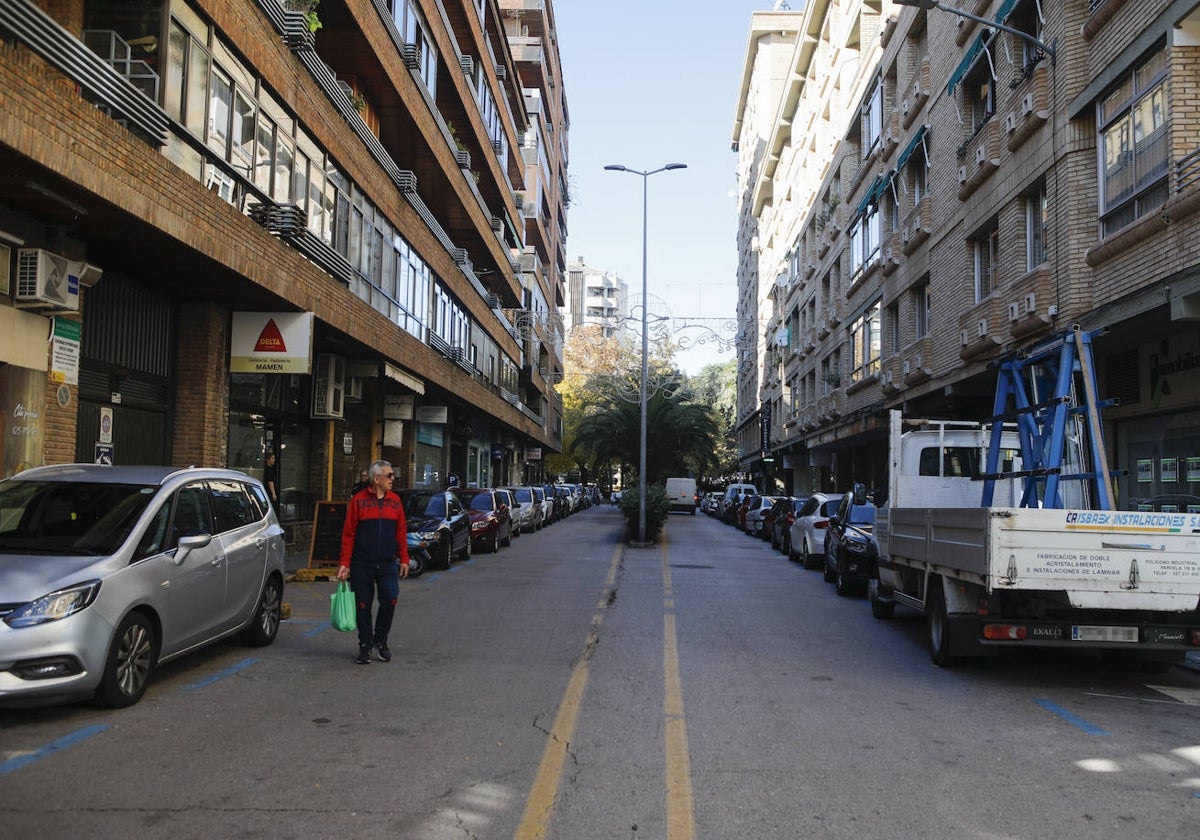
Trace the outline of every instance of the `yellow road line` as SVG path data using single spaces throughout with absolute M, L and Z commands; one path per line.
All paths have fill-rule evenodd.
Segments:
M 664 535 L 662 549 L 664 600 L 664 708 L 665 764 L 667 803 L 667 835 L 670 840 L 692 840 L 695 834 L 693 793 L 690 769 L 690 761 L 677 650 L 674 594 L 672 588 L 666 539 Z
M 588 678 L 589 656 L 585 653 L 595 647 L 603 620 L 603 610 L 607 608 L 609 595 L 615 582 L 623 547 L 619 544 L 614 552 L 606 582 L 606 590 L 591 621 L 591 629 L 584 646 L 585 654 L 575 666 L 548 737 L 539 768 L 527 800 L 523 816 L 514 836 L 518 840 L 542 840 L 546 837 L 558 789 L 561 783 L 568 747 L 572 739 Z

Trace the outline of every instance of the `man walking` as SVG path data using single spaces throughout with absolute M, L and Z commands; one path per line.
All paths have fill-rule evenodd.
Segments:
M 401 499 L 391 489 L 395 472 L 389 461 L 377 460 L 368 469 L 369 485 L 352 496 L 349 502 L 342 534 L 338 580 L 349 580 L 356 599 L 359 648 L 356 664 L 370 664 L 373 649 L 382 663 L 391 661 L 388 639 L 399 591 L 398 579 L 409 575 L 406 520 Z M 378 590 L 378 610 L 372 622 L 372 608 Z

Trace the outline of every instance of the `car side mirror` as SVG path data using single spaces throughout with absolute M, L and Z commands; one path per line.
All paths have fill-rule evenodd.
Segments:
M 182 565 L 188 554 L 194 550 L 206 547 L 212 542 L 212 535 L 204 533 L 183 536 L 178 540 L 176 552 L 172 561 L 177 565 Z

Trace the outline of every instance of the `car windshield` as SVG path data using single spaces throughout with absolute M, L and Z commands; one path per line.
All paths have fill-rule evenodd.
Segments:
M 0 552 L 17 553 L 107 555 L 115 552 L 125 541 L 141 515 L 158 490 L 158 486 L 80 482 L 7 481 L 0 483 Z
M 478 493 L 472 495 L 469 499 L 469 509 L 483 511 L 492 511 L 495 507 L 491 493 Z
M 405 499 L 405 512 L 407 516 L 422 516 L 440 518 L 444 518 L 446 514 L 446 506 L 444 494 L 438 493 L 417 492 L 410 495 Z
M 517 500 L 523 503 L 529 503 L 532 499 L 531 491 L 528 489 L 517 489 L 515 492 L 515 496 Z

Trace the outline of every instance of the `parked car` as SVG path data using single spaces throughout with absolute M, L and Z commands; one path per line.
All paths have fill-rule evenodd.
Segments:
M 766 495 L 752 497 L 751 502 L 747 504 L 743 518 L 742 530 L 749 535 L 757 537 L 761 535 L 765 513 L 770 510 L 778 497 Z
M 249 645 L 265 646 L 274 642 L 281 617 L 285 553 L 283 533 L 260 481 L 227 469 L 83 465 L 35 467 L 0 482 L 0 677 L 0 702 L 92 697 L 101 705 L 118 709 L 141 699 L 157 667 L 198 648 L 236 634 Z
M 719 504 L 719 517 L 728 524 L 735 524 L 729 512 L 730 507 L 734 507 L 742 501 L 747 494 L 757 494 L 757 489 L 754 484 L 744 483 L 730 483 L 723 491 Z
M 543 527 L 556 521 L 553 484 L 540 485 L 542 490 L 543 520 Z
M 470 518 L 461 500 L 454 491 L 438 491 L 419 489 L 406 489 L 397 491 L 404 505 L 408 531 L 417 535 L 421 541 L 421 546 L 429 552 L 431 568 L 449 569 L 454 559 L 470 559 L 472 547 Z
M 789 496 L 776 503 L 769 515 L 769 533 L 766 538 L 770 540 L 772 547 L 777 549 L 787 555 L 790 542 L 790 530 L 796 515 L 806 502 L 808 497 L 799 497 Z
M 548 519 L 546 513 L 547 503 L 545 489 L 540 485 L 531 485 L 531 489 L 533 497 L 533 502 L 540 510 L 540 515 L 538 523 L 538 529 L 543 528 L 552 523 L 552 514 Z
M 788 557 L 793 561 L 801 561 L 806 569 L 816 568 L 824 556 L 825 536 L 830 516 L 835 513 L 843 495 L 817 492 L 812 494 L 797 514 L 790 531 Z
M 701 498 L 700 507 L 701 511 L 707 515 L 712 516 L 716 516 L 718 511 L 718 507 L 717 503 L 719 499 L 720 494 L 714 491 L 709 491 L 704 493 Z
M 844 495 L 835 513 L 829 519 L 825 545 L 825 581 L 834 582 L 838 595 L 844 596 L 857 592 L 864 592 L 872 576 L 877 573 L 878 548 L 873 535 L 877 507 L 860 492 Z
M 469 488 L 458 492 L 467 510 L 471 525 L 471 538 L 475 548 L 492 553 L 498 552 L 500 546 L 510 546 L 512 539 L 512 523 L 508 491 L 495 489 Z
M 610 492 L 609 497 L 610 502 L 614 505 L 619 505 L 622 497 L 622 490 L 617 489 Z
M 542 511 L 541 504 L 535 501 L 532 487 L 526 486 L 507 487 L 515 500 L 517 514 L 514 518 L 519 522 L 519 528 L 521 533 L 536 531 L 542 527 Z

